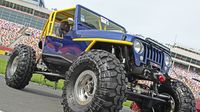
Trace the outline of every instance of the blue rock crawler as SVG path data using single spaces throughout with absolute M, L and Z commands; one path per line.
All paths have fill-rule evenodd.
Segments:
M 40 58 L 36 60 L 35 52 L 32 48 L 26 45 L 20 45 L 15 48 L 12 53 L 7 66 L 6 75 L 6 82 L 8 86 L 18 89 L 23 89 L 29 82 L 33 73 L 39 73 L 44 75 L 48 79 L 52 81 L 57 81 L 60 79 L 65 79 L 63 90 L 63 106 L 64 112 L 119 112 L 122 108 L 122 103 L 127 100 L 134 101 L 140 108 L 141 112 L 195 112 L 195 102 L 193 94 L 187 86 L 183 83 L 170 77 L 168 73 L 172 65 L 172 61 L 169 48 L 150 38 L 143 39 L 134 35 L 127 34 L 126 29 L 120 25 L 103 16 L 92 11 L 78 4 L 76 7 L 62 10 L 54 11 L 50 14 L 49 18 L 46 23 L 43 30 L 38 47 L 42 50 Z M 149 83 L 140 83 L 145 81 Z

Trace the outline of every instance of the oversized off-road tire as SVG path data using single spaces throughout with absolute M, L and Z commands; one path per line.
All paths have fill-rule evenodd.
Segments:
M 63 94 L 63 102 L 64 112 L 117 112 L 122 109 L 122 104 L 126 99 L 126 94 L 125 96 L 126 88 L 126 80 L 124 68 L 117 58 L 112 54 L 106 51 L 100 50 L 93 50 L 89 52 L 84 54 L 77 59 L 72 65 L 69 70 L 66 74 L 66 80 L 64 85 Z
M 170 96 L 171 98 L 171 99 L 167 104 L 161 105 L 157 105 L 155 109 L 155 112 L 196 112 L 195 103 L 195 99 L 192 92 L 191 91 L 188 86 L 183 83 L 183 82 L 173 79 L 169 82 L 160 86 L 159 89 L 159 93 L 165 94 Z
M 28 85 L 30 80 L 32 76 L 32 74 L 35 68 L 36 58 L 34 49 L 29 46 L 25 45 L 18 45 L 18 46 L 14 48 L 10 57 L 7 65 L 5 77 L 6 83 L 9 86 L 16 89 L 21 89 L 25 88 L 26 85 Z

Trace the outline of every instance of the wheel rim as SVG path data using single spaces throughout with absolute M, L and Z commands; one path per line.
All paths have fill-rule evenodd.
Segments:
M 17 67 L 18 67 L 19 57 L 17 55 L 13 60 L 12 65 L 11 63 L 10 73 L 9 76 L 8 74 L 9 78 L 13 76 L 16 71 Z
M 96 76 L 94 72 L 90 70 L 86 70 L 81 73 L 76 81 L 74 89 L 75 97 L 75 98 L 78 103 L 78 104 L 82 105 L 86 105 L 91 102 L 94 96 L 96 90 L 97 84 L 97 80 Z
M 174 98 L 170 95 L 166 93 L 163 94 L 166 95 L 170 96 L 170 100 L 168 102 L 169 105 L 167 106 L 169 106 L 168 110 L 170 111 L 168 112 L 175 112 L 175 102 Z
M 169 102 L 171 106 L 170 112 L 174 112 L 175 110 L 175 102 L 174 98 L 170 96 L 171 98 L 170 102 Z

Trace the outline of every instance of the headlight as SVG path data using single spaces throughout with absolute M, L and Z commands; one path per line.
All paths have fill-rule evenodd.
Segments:
M 134 42 L 134 48 L 135 52 L 140 54 L 144 51 L 144 47 L 142 43 L 140 41 L 136 40 Z
M 172 65 L 172 60 L 170 56 L 169 55 L 165 55 L 165 65 L 169 67 Z

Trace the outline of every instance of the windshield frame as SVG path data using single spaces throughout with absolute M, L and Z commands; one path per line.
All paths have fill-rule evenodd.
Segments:
M 80 5 L 77 5 L 76 18 L 75 22 L 76 20 L 76 30 L 81 30 L 79 29 L 78 29 L 78 25 L 83 23 L 80 21 L 81 15 L 81 10 L 82 8 L 87 11 L 88 11 L 100 17 L 102 17 L 106 19 L 116 25 L 120 27 L 120 29 L 121 27 L 123 31 L 121 32 L 126 33 L 127 33 L 126 29 L 122 26 L 111 20 L 107 18 L 106 17 L 99 14 L 87 8 Z

